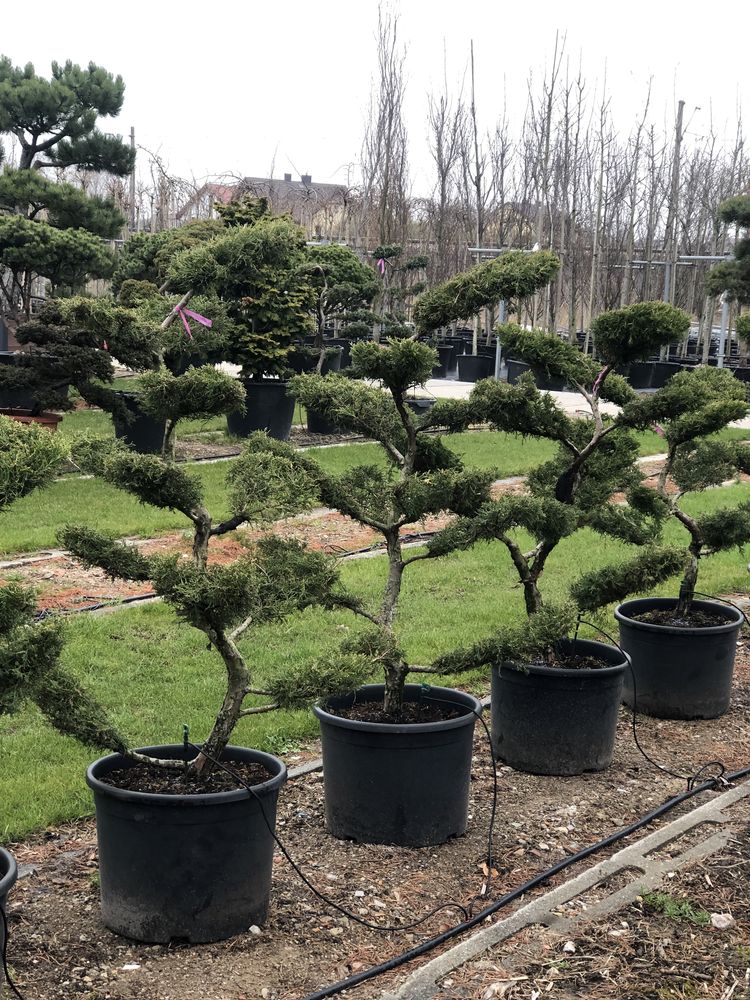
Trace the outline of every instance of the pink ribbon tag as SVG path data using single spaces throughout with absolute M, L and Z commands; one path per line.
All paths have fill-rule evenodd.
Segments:
M 384 258 L 379 258 L 376 263 L 381 275 L 384 276 L 385 272 L 385 262 Z
M 180 306 L 178 306 L 174 309 L 181 319 L 187 335 L 191 341 L 193 338 L 188 318 L 192 318 L 204 326 L 212 328 L 212 320 L 193 311 Z
M 102 342 L 102 346 L 104 350 L 108 352 L 109 350 L 108 344 L 106 340 L 103 340 Z

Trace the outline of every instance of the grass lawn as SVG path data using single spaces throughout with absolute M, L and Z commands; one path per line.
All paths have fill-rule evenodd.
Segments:
M 134 744 L 180 741 L 182 723 L 188 723 L 194 741 L 203 738 L 220 695 L 223 667 L 216 656 L 207 650 L 203 635 L 188 627 L 177 625 L 172 611 L 158 603 L 102 616 L 81 615 L 68 619 L 64 662 L 102 698 Z M 522 613 L 522 600 L 506 551 L 495 542 L 434 561 L 418 562 L 407 571 L 399 622 L 407 655 L 412 663 L 427 663 L 437 654 L 489 634 L 496 625 Z M 89 813 L 92 806 L 82 773 L 95 754 L 47 728 L 36 711 L 28 707 L 17 717 L 0 719 L 0 841 L 21 837 L 32 830 Z M 261 685 L 264 674 L 279 670 L 292 661 L 305 662 L 336 645 L 356 623 L 350 614 L 309 611 L 245 637 Z M 583 567 L 597 568 L 633 551 L 620 543 L 584 532 L 562 543 L 549 560 L 544 590 L 548 599 L 560 598 Z M 310 712 L 278 712 L 240 721 L 234 741 L 284 754 L 302 740 L 315 735 L 318 727 Z M 733 550 L 704 561 L 698 587 L 709 594 L 748 590 L 747 557 Z M 374 603 L 384 580 L 385 560 L 373 558 L 345 562 L 341 569 L 344 582 Z M 690 509 L 712 510 L 750 498 L 750 485 L 709 491 L 685 505 Z M 479 690 L 485 682 L 480 674 L 444 680 Z M 684 544 L 685 534 L 676 521 L 668 529 L 668 540 Z M 676 586 L 667 584 L 659 592 L 676 593 Z
M 181 514 L 141 505 L 134 498 L 99 481 L 68 476 L 54 483 L 48 488 L 19 500 L 13 507 L 12 515 L 4 520 L 0 544 L 0 553 L 10 554 L 56 547 L 56 531 L 65 524 L 83 520 L 122 537 L 148 537 L 188 527 L 187 521 Z M 517 436 L 491 432 L 457 434 L 446 441 L 464 458 L 467 465 L 497 469 L 500 477 L 523 473 L 554 453 L 550 443 L 522 439 Z M 378 445 L 365 443 L 309 450 L 308 454 L 330 472 L 339 474 L 357 464 L 385 465 L 384 453 Z M 227 515 L 225 479 L 230 462 L 198 463 L 186 466 L 203 481 L 208 508 L 216 519 Z
M 56 547 L 57 530 L 65 524 L 83 520 L 122 537 L 149 537 L 188 527 L 185 518 L 177 513 L 143 506 L 126 494 L 98 481 L 76 477 L 65 477 L 45 490 L 24 498 L 14 505 L 12 516 L 5 519 L 0 540 L 0 554 L 12 554 Z M 553 443 L 499 432 L 481 431 L 445 436 L 446 443 L 461 456 L 467 466 L 494 470 L 500 478 L 524 474 L 554 454 Z M 385 465 L 385 456 L 377 444 L 363 443 L 330 448 L 310 449 L 306 452 L 331 473 L 339 474 L 358 464 Z M 203 482 L 207 506 L 216 519 L 227 515 L 225 481 L 227 462 L 188 465 Z M 75 420 L 79 425 L 68 424 L 66 430 L 90 429 L 99 432 L 102 419 L 111 422 L 108 415 L 94 411 L 79 411 L 66 416 L 64 421 Z M 663 439 L 651 432 L 640 435 L 641 454 L 655 454 L 664 448 Z M 729 428 L 718 436 L 740 438 L 747 437 L 750 432 Z

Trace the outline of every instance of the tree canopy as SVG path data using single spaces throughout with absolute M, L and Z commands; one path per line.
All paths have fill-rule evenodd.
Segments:
M 125 87 L 122 79 L 91 62 L 84 68 L 67 60 L 64 64 L 52 62 L 50 79 L 37 75 L 32 63 L 16 68 L 6 55 L 0 58 L 0 134 L 12 134 L 21 146 L 20 168 L 25 169 L 42 166 L 66 167 L 75 166 L 94 171 L 105 171 L 121 176 L 130 174 L 134 163 L 134 153 L 119 137 L 103 133 L 97 128 L 98 117 L 115 117 L 121 111 Z
M 744 304 L 750 303 L 750 224 L 750 195 L 731 197 L 719 206 L 719 216 L 726 223 L 734 224 L 745 231 L 745 236 L 737 241 L 734 251 L 735 260 L 718 263 L 710 270 L 706 280 L 706 287 L 709 294 L 719 295 L 725 291 L 733 298 Z

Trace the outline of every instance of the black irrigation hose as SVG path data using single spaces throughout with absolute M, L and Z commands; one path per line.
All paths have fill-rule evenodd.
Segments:
M 723 763 L 717 760 L 704 763 L 691 777 L 674 771 L 658 762 L 647 753 L 641 744 L 637 729 L 637 691 L 636 678 L 630 657 L 616 640 L 600 626 L 584 619 L 579 614 L 578 625 L 585 624 L 595 629 L 609 640 L 622 654 L 630 672 L 633 689 L 633 701 L 631 721 L 631 727 L 635 746 L 647 762 L 657 769 L 670 776 L 686 782 L 689 791 L 705 771 L 712 766 L 718 768 L 718 773 L 715 780 L 719 781 L 723 780 L 726 769 Z
M 15 996 L 21 1000 L 25 1000 L 13 981 L 7 963 L 7 946 L 9 935 L 7 919 L 3 906 L 0 906 L 0 920 L 2 921 L 0 949 L 0 956 L 2 968 L 7 984 Z M 0 982 L 0 990 L 2 987 L 2 982 Z
M 599 851 L 616 843 L 645 826 L 698 793 L 712 789 L 718 784 L 720 779 L 713 778 L 672 798 L 637 821 L 573 855 L 569 856 L 505 895 L 467 920 L 409 950 L 386 961 L 338 982 L 322 988 L 305 996 L 300 1000 L 323 1000 L 383 974 L 427 953 L 442 944 L 472 928 L 528 892 L 541 885 L 560 872 Z M 750 767 L 724 776 L 722 783 L 738 780 L 750 775 Z
M 61 615 L 66 616 L 82 613 L 86 613 L 108 608 L 117 608 L 123 605 L 149 600 L 159 596 L 154 590 L 143 594 L 126 597 L 120 600 L 116 600 L 111 602 L 99 602 L 95 604 L 79 608 L 70 609 L 63 611 L 48 609 L 42 609 L 35 614 L 34 621 L 42 621 L 48 618 Z
M 296 874 L 312 893 L 325 904 L 355 922 L 371 930 L 389 932 L 407 931 L 420 925 L 444 909 L 457 909 L 462 913 L 465 919 L 469 919 L 469 913 L 461 903 L 449 902 L 436 907 L 417 920 L 408 924 L 386 925 L 374 924 L 353 913 L 319 891 L 301 870 L 277 835 L 272 825 L 267 818 L 262 798 L 258 796 L 253 787 L 230 767 L 208 754 L 200 747 L 185 739 L 185 747 L 191 747 L 199 753 L 203 753 L 207 759 L 230 775 L 235 781 L 246 789 L 254 797 L 260 808 L 260 812 L 264 822 L 275 843 Z

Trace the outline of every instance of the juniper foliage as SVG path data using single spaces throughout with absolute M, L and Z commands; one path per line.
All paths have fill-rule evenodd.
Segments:
M 667 457 L 659 476 L 657 492 L 668 514 L 679 522 L 687 532 L 687 543 L 682 555 L 682 575 L 678 603 L 678 613 L 687 613 L 693 600 L 698 578 L 700 560 L 720 551 L 742 546 L 750 542 L 750 521 L 747 503 L 743 502 L 733 508 L 725 507 L 711 514 L 692 516 L 684 509 L 684 496 L 718 485 L 750 467 L 750 448 L 743 443 L 718 441 L 711 436 L 731 422 L 745 417 L 750 410 L 747 402 L 745 385 L 726 369 L 700 367 L 674 375 L 665 386 L 649 397 L 629 404 L 623 411 L 622 421 L 625 425 L 640 429 L 655 425 L 663 435 L 667 450 Z M 671 481 L 676 485 L 676 493 L 669 488 Z
M 385 710 L 399 717 L 409 666 L 398 642 L 398 609 L 405 568 L 427 557 L 422 550 L 409 555 L 401 543 L 401 530 L 420 524 L 427 515 L 447 511 L 469 516 L 477 513 L 488 500 L 491 472 L 463 469 L 459 458 L 434 437 L 427 437 L 425 432 L 432 428 L 463 429 L 475 415 L 470 405 L 450 402 L 421 418 L 412 412 L 406 402 L 409 391 L 425 383 L 436 362 L 436 352 L 426 345 L 407 339 L 396 339 L 385 345 L 364 342 L 351 348 L 354 375 L 370 384 L 336 375 L 300 375 L 290 381 L 290 390 L 299 400 L 339 426 L 370 436 L 380 444 L 389 460 L 386 467 L 358 466 L 340 475 L 331 475 L 307 459 L 307 469 L 316 478 L 318 499 L 381 535 L 387 554 L 387 571 L 377 608 L 370 608 L 354 596 L 340 602 L 373 625 L 365 641 L 353 651 L 383 672 L 385 684 Z M 276 443 L 273 448 L 291 448 Z
M 0 592 L 0 715 L 16 713 L 27 701 L 34 702 L 50 722 L 65 733 L 75 725 L 83 742 L 95 747 L 121 747 L 122 739 L 100 706 L 60 664 L 63 636 L 62 630 L 57 623 L 35 623 L 36 602 L 32 590 L 9 582 Z M 0 417 L 0 510 L 7 511 L 14 501 L 45 485 L 57 471 L 64 457 L 62 444 L 46 430 L 34 425 L 26 427 L 5 417 Z
M 247 523 L 260 528 L 279 518 L 307 508 L 319 484 L 311 464 L 262 434 L 255 435 L 228 473 L 231 515 L 223 521 L 214 521 L 205 504 L 199 479 L 156 456 L 136 455 L 115 447 L 95 457 L 90 449 L 81 457 L 104 481 L 137 497 L 141 502 L 182 512 L 192 527 L 192 555 L 145 555 L 133 546 L 86 525 L 67 525 L 59 539 L 83 564 L 98 566 L 111 576 L 132 580 L 151 580 L 154 590 L 174 609 L 179 619 L 202 632 L 223 662 L 226 676 L 225 691 L 202 751 L 190 765 L 190 774 L 201 774 L 224 749 L 241 717 L 276 708 L 289 688 L 282 685 L 265 694 L 273 700 L 258 707 L 246 707 L 245 701 L 253 692 L 249 651 L 256 655 L 258 646 L 240 643 L 244 634 L 251 640 L 253 629 L 312 605 L 330 606 L 351 600 L 339 585 L 336 568 L 327 557 L 295 542 L 264 535 L 246 554 L 230 564 L 209 563 L 210 541 Z M 147 758 L 164 768 L 184 765 Z M 136 760 L 146 759 L 131 749 L 122 750 Z M 361 676 L 361 664 L 352 662 L 357 679 Z M 343 676 L 341 665 L 334 672 L 339 679 Z M 298 705 L 299 694 L 291 700 Z
M 601 315 L 602 360 L 600 364 L 546 332 L 507 325 L 498 329 L 503 343 L 532 367 L 514 386 L 490 380 L 477 383 L 470 404 L 496 429 L 556 442 L 556 455 L 530 473 L 525 495 L 507 496 L 483 505 L 475 515 L 457 519 L 428 543 L 428 553 L 437 556 L 478 543 L 499 541 L 509 553 L 523 591 L 528 621 L 523 627 L 529 634 L 506 630 L 465 654 L 459 651 L 450 662 L 475 664 L 477 653 L 514 659 L 506 643 L 517 640 L 523 656 L 555 658 L 555 643 L 572 629 L 565 613 L 537 618 L 545 610 L 541 582 L 550 556 L 562 541 L 585 527 L 641 548 L 642 577 L 654 583 L 674 573 L 677 559 L 657 546 L 661 525 L 669 510 L 663 502 L 646 496 L 637 464 L 638 447 L 626 420 L 607 418 L 600 405 L 605 398 L 634 408 L 639 405 L 630 387 L 611 369 L 654 350 L 685 324 L 686 316 L 669 305 L 647 303 L 636 312 L 630 307 Z M 565 414 L 550 395 L 538 391 L 533 371 L 563 378 L 584 396 L 591 415 L 578 419 Z M 588 581 L 585 593 L 575 584 L 571 595 L 587 610 L 604 605 L 613 597 L 610 583 L 616 575 L 621 590 L 623 578 L 617 569 L 610 568 Z M 528 549 L 517 533 L 520 528 L 533 537 Z M 529 644 L 527 635 L 536 635 L 541 645 Z M 640 583 L 634 572 L 629 581 L 636 589 Z M 622 495 L 624 504 L 613 504 L 614 494 Z M 547 627 L 557 622 L 562 630 L 556 633 Z M 538 620 L 545 626 L 541 632 L 534 631 Z

